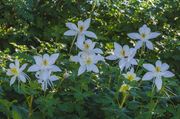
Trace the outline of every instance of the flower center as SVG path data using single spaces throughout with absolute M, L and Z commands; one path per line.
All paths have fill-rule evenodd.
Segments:
M 93 63 L 92 62 L 91 58 L 88 58 L 85 62 L 85 64 L 89 65 Z
M 160 72 L 161 70 L 162 69 L 158 66 L 155 68 L 156 72 Z
M 125 51 L 123 50 L 121 50 L 120 54 L 125 57 Z
M 89 47 L 89 44 L 85 43 L 84 46 L 85 49 L 89 49 L 90 45 Z
M 134 76 L 130 74 L 130 75 L 127 76 L 127 79 L 131 81 L 134 80 Z
M 125 92 L 129 90 L 129 86 L 127 84 L 123 84 L 120 89 L 119 91 L 121 92 Z
M 10 69 L 12 74 L 14 75 L 18 75 L 19 73 L 17 69 L 18 68 L 12 68 Z
M 43 64 L 44 66 L 48 66 L 49 62 L 47 60 L 43 60 Z
M 142 33 L 141 36 L 143 39 L 146 37 L 146 34 Z
M 84 27 L 82 26 L 81 27 L 80 25 L 79 30 L 81 33 L 84 29 Z

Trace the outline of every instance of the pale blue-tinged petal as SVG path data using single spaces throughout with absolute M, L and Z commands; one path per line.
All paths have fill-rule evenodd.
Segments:
M 26 79 L 24 75 L 22 74 L 21 73 L 18 77 L 18 79 L 24 83 L 26 82 Z
M 85 72 L 86 68 L 86 66 L 84 65 L 82 66 L 80 66 L 78 72 L 78 76 Z
M 85 35 L 83 34 L 79 34 L 77 38 L 77 44 L 83 44 L 83 43 L 85 40 Z
M 136 49 L 138 49 L 142 47 L 143 43 L 143 42 L 144 41 L 141 40 L 137 41 L 137 42 L 135 46 Z
M 50 76 L 49 80 L 51 81 L 55 81 L 59 79 L 55 76 Z
M 157 32 L 152 32 L 151 34 L 150 32 L 148 39 L 152 39 L 157 37 L 161 34 Z
M 15 82 L 16 78 L 16 76 L 13 76 L 10 81 L 10 86 Z
M 115 42 L 114 43 L 114 49 L 116 50 L 117 48 L 118 51 L 122 50 L 122 46 L 119 44 Z
M 92 67 L 92 71 L 96 73 L 99 73 L 99 70 L 96 65 L 93 64 L 91 67 Z
M 19 65 L 19 60 L 17 59 L 15 59 L 15 65 L 18 69 L 19 67 L 20 63 Z
M 141 39 L 141 37 L 139 33 L 129 33 L 127 34 L 129 38 L 130 37 L 132 39 Z
M 35 63 L 39 65 L 42 63 L 42 56 L 34 56 Z
M 153 50 L 153 46 L 152 42 L 151 42 L 147 40 L 146 43 L 147 48 L 151 50 Z
M 71 55 L 70 60 L 75 62 L 79 62 L 80 57 L 78 56 L 72 56 Z
M 160 78 L 156 78 L 155 80 L 155 84 L 157 88 L 157 92 L 158 91 L 162 88 L 162 79 Z
M 163 63 L 161 66 L 161 71 L 163 72 L 169 69 L 169 65 L 167 63 Z
M 58 66 L 54 65 L 51 65 L 50 68 L 51 71 L 54 72 L 61 72 L 61 70 Z
M 27 64 L 23 64 L 20 68 L 19 71 L 21 72 L 26 68 Z
M 109 55 L 111 56 L 107 56 L 106 59 L 111 60 L 117 60 L 119 58 L 115 55 Z
M 14 68 L 15 66 L 15 64 L 14 63 L 10 63 L 9 66 L 10 68 Z
M 35 64 L 36 65 L 31 65 L 33 66 L 29 67 L 28 72 L 35 72 L 41 70 L 41 67 L 40 66 Z
M 44 54 L 43 56 L 43 60 L 45 60 L 49 61 L 49 57 L 50 58 L 48 54 Z
M 122 72 L 124 68 L 126 65 L 126 60 L 124 58 L 120 60 L 119 63 L 119 67 L 121 70 Z
M 142 79 L 143 80 L 150 80 L 154 78 L 154 73 L 152 72 L 149 72 L 145 73 L 145 74 Z
M 147 26 L 145 23 L 143 26 L 139 28 L 139 33 L 142 34 L 149 34 L 151 31 L 152 30 L 148 27 Z
M 97 39 L 97 38 L 96 34 L 90 31 L 84 31 L 84 34 L 88 37 Z
M 66 22 L 66 27 L 70 28 L 69 29 L 77 31 L 78 30 L 77 26 L 73 23 L 68 22 L 67 24 Z
M 155 67 L 151 64 L 143 64 L 143 66 L 146 70 L 151 71 L 155 71 Z
M 89 28 L 91 20 L 91 18 L 89 18 L 85 20 L 84 23 L 84 30 L 87 30 Z
M 11 76 L 13 75 L 10 69 L 8 69 L 6 73 L 6 75 Z
M 96 47 L 93 51 L 96 53 L 101 54 L 103 54 L 103 51 L 101 49 L 97 48 Z
M 173 77 L 174 75 L 172 72 L 168 71 L 164 71 L 162 76 L 166 77 L 167 78 Z
M 157 60 L 155 64 L 156 66 L 157 68 L 157 66 L 160 67 L 161 67 L 162 63 L 160 60 Z
M 77 32 L 73 30 L 69 30 L 65 32 L 64 35 L 69 36 L 74 36 L 78 33 Z
M 59 57 L 59 53 L 54 53 L 56 54 L 52 54 L 49 59 L 49 63 L 52 64 L 56 63 L 55 62 L 58 58 Z

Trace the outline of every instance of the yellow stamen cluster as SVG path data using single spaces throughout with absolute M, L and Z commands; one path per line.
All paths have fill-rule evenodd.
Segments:
M 146 37 L 146 34 L 142 33 L 141 36 L 143 39 Z
M 90 45 L 89 47 L 89 44 L 85 43 L 84 46 L 85 49 L 89 49 Z
M 91 58 L 87 58 L 85 62 L 85 64 L 89 64 L 88 65 L 92 64 L 92 59 Z
M 81 33 L 84 29 L 84 27 L 82 26 L 81 27 L 80 25 L 79 30 Z
M 125 56 L 125 51 L 123 50 L 121 50 L 120 54 L 123 56 Z
M 128 74 L 127 77 L 127 79 L 131 81 L 134 80 L 135 76 L 131 74 Z
M 10 70 L 13 75 L 18 75 L 19 73 L 17 69 L 18 68 L 11 68 Z
M 130 91 L 130 86 L 126 84 L 124 84 L 120 87 L 119 91 L 123 93 L 126 93 L 129 89 Z
M 45 66 L 49 65 L 49 62 L 47 60 L 43 60 L 43 65 Z
M 158 66 L 155 68 L 156 72 L 160 72 L 161 70 L 162 69 Z

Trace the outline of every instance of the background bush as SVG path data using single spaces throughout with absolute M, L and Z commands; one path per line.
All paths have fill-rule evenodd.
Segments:
M 176 119 L 180 118 L 180 96 L 180 79 L 180 40 L 180 4 L 179 0 L 131 0 L 127 2 L 124 0 L 0 0 L 0 7 L 0 64 L 1 68 L 0 75 L 0 119 L 12 118 L 17 119 L 27 119 L 25 118 L 39 119 L 43 118 L 72 119 L 129 119 L 133 118 L 142 119 L 156 118 L 161 119 L 168 118 Z M 96 33 L 98 39 L 93 41 L 99 42 L 99 46 L 105 51 L 105 56 L 113 47 L 113 42 L 117 42 L 121 44 L 133 45 L 134 41 L 127 37 L 127 33 L 136 32 L 143 24 L 147 24 L 153 31 L 159 31 L 161 36 L 153 40 L 155 50 L 144 52 L 142 61 L 153 63 L 158 59 L 168 63 L 172 71 L 177 75 L 172 79 L 163 79 L 165 86 L 160 93 L 151 94 L 151 88 L 152 82 L 143 82 L 138 85 L 139 87 L 130 91 L 130 95 L 127 102 L 123 108 L 119 108 L 117 99 L 121 100 L 122 95 L 117 92 L 124 79 L 120 74 L 119 70 L 116 66 L 116 63 L 109 62 L 110 66 L 104 63 L 99 64 L 100 71 L 104 72 L 97 75 L 92 73 L 86 73 L 77 78 L 77 70 L 79 65 L 68 61 L 70 54 L 68 54 L 73 38 L 62 35 L 67 29 L 65 25 L 66 22 L 72 22 L 77 23 L 78 20 L 84 20 L 91 17 L 91 23 L 90 30 Z M 31 73 L 31 82 L 27 84 L 21 84 L 18 88 L 17 83 L 11 87 L 9 85 L 9 77 L 6 76 L 4 70 L 8 65 L 12 59 L 17 58 L 21 59 L 22 63 L 28 62 L 33 64 L 33 55 L 48 53 L 55 53 L 56 51 L 61 53 L 57 63 L 64 71 L 61 73 L 56 73 L 60 80 L 55 83 L 54 89 L 49 89 L 45 94 Z M 71 56 L 77 54 L 76 46 L 72 48 Z M 70 76 L 65 80 L 64 73 L 70 71 Z M 138 75 L 144 74 L 145 70 L 139 70 Z M 135 57 L 140 58 L 139 52 Z M 130 85 L 138 86 L 134 83 Z

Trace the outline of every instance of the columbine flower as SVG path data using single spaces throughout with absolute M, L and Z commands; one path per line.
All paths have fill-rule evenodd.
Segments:
M 92 40 L 88 39 L 86 40 L 81 44 L 76 43 L 78 44 L 76 44 L 78 48 L 84 52 L 88 53 L 92 53 L 103 54 L 102 50 L 98 48 L 94 48 L 96 43 L 91 41 Z
M 77 36 L 77 43 L 81 43 L 85 40 L 85 36 L 92 38 L 97 38 L 96 34 L 90 31 L 87 31 L 88 27 L 89 29 L 91 19 L 89 19 L 91 18 L 87 19 L 83 22 L 84 21 L 78 21 L 78 26 L 77 26 L 73 23 L 66 23 L 66 26 L 71 30 L 66 31 L 64 34 L 64 35 L 69 36 Z
M 8 69 L 6 74 L 9 76 L 13 76 L 10 81 L 10 86 L 14 83 L 17 78 L 19 80 L 17 81 L 22 81 L 24 83 L 27 81 L 25 80 L 29 78 L 28 75 L 27 75 L 22 71 L 26 68 L 27 64 L 25 64 L 20 67 L 20 66 L 19 62 L 16 58 L 15 63 L 10 63 L 10 66 L 9 64 L 10 69 Z
M 32 65 L 28 70 L 30 72 L 34 72 L 42 70 L 51 70 L 52 72 L 56 72 L 61 71 L 61 69 L 55 65 L 54 64 L 57 59 L 59 55 L 58 52 L 57 54 L 53 54 L 50 56 L 47 54 L 42 55 L 44 56 L 34 56 L 35 62 L 37 64 Z
M 104 58 L 100 55 L 90 54 L 82 53 L 84 54 L 80 53 L 76 56 L 72 56 L 71 59 L 71 60 L 75 62 L 79 62 L 81 66 L 80 67 L 78 71 L 78 76 L 85 72 L 87 69 L 87 72 L 94 71 L 92 72 L 98 73 L 99 71 L 96 65 L 97 62 L 100 61 L 104 61 Z
M 130 47 L 128 45 L 124 45 L 123 47 L 117 43 L 114 43 L 114 48 L 115 46 L 114 53 L 115 54 L 106 57 L 106 59 L 111 60 L 121 59 L 119 61 L 119 66 L 121 70 L 121 71 L 125 68 L 127 69 L 131 67 L 133 65 L 137 65 L 137 62 L 135 58 L 134 60 L 134 57 L 136 53 L 136 49 L 132 48 L 128 48 Z
M 162 85 L 162 79 L 160 78 L 165 77 L 169 78 L 167 77 L 172 77 L 175 75 L 171 72 L 166 70 L 170 69 L 169 68 L 169 65 L 165 63 L 163 63 L 159 60 L 157 60 L 155 64 L 155 66 L 151 64 L 143 64 L 143 66 L 145 69 L 149 71 L 150 72 L 148 72 L 143 76 L 142 80 L 149 80 L 154 79 L 154 81 L 158 91 L 161 89 Z
M 127 34 L 130 38 L 140 40 L 136 43 L 136 47 L 138 50 L 141 46 L 142 48 L 143 43 L 146 43 L 144 44 L 148 47 L 147 48 L 152 50 L 153 49 L 153 45 L 151 41 L 148 40 L 151 39 L 152 39 L 157 37 L 161 34 L 157 32 L 151 32 L 151 30 L 148 26 L 147 28 L 147 25 L 143 25 L 143 26 L 139 28 L 139 33 L 131 33 Z
M 120 92 L 125 93 L 130 90 L 130 86 L 126 84 L 122 84 L 119 90 Z
M 42 70 L 37 72 L 36 73 L 36 78 L 38 78 L 38 82 L 41 83 L 42 87 L 42 90 L 45 91 L 48 89 L 48 85 L 51 87 L 53 87 L 53 81 L 59 80 L 58 79 L 56 76 L 52 75 L 51 76 L 51 71 L 47 70 Z
M 134 69 L 132 68 L 130 71 L 125 74 L 123 74 L 125 78 L 129 80 L 130 81 L 136 80 L 137 81 L 141 79 L 135 75 L 137 74 L 134 73 Z

